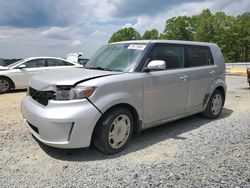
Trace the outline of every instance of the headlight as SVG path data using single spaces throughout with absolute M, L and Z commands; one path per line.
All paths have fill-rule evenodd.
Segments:
M 57 92 L 55 94 L 54 100 L 68 100 L 81 99 L 89 97 L 92 95 L 95 89 L 95 87 L 86 87 L 81 86 L 73 88 L 65 87 L 59 87 Z

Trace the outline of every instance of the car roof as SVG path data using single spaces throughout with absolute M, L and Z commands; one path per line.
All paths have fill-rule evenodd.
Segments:
M 175 40 L 132 40 L 128 41 L 123 41 L 111 43 L 111 44 L 128 43 L 143 43 L 147 44 L 152 43 L 161 43 L 178 44 L 195 45 L 212 46 L 217 45 L 214 43 L 203 42 L 195 41 L 191 41 Z
M 62 60 L 73 64 L 77 64 L 77 63 L 70 61 L 69 61 L 66 59 L 58 57 L 43 56 L 38 56 L 34 57 L 30 57 L 22 59 L 25 61 L 26 61 L 38 59 L 53 59 Z

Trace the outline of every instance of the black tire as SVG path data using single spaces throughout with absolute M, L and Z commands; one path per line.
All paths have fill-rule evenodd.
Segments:
M 10 92 L 11 88 L 12 88 L 12 84 L 10 80 L 8 78 L 0 77 L 0 94 Z
M 220 90 L 216 89 L 211 96 L 205 110 L 202 114 L 204 117 L 211 119 L 216 119 L 220 114 L 222 110 L 224 104 L 224 100 L 225 100 L 223 93 Z M 217 97 L 221 97 L 221 102 L 220 109 L 218 106 L 218 109 L 215 114 L 215 111 L 213 109 L 213 100 Z
M 93 134 L 93 140 L 92 140 L 95 147 L 104 153 L 109 155 L 118 153 L 119 152 L 123 150 L 128 144 L 131 138 L 133 130 L 134 120 L 133 122 L 133 117 L 131 113 L 128 109 L 124 108 L 114 108 L 103 115 L 103 116 L 97 124 Z M 114 121 L 119 119 L 121 117 L 128 117 L 127 122 L 130 122 L 130 130 L 125 130 L 126 134 L 123 136 L 127 137 L 123 144 L 118 148 L 114 148 L 111 146 L 112 142 L 112 138 L 109 138 L 110 134 L 109 134 L 111 130 L 114 130 L 115 123 Z

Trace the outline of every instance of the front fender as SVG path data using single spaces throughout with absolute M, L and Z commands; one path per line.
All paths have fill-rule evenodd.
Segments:
M 94 94 L 88 99 L 103 113 L 104 113 L 109 109 L 114 106 L 120 104 L 127 104 L 131 106 L 137 111 L 140 120 L 143 116 L 143 90 L 142 83 L 140 79 L 135 79 L 137 80 L 129 81 L 123 81 L 111 83 L 108 83 L 102 86 L 98 86 Z
M 100 112 L 104 113 L 109 109 L 114 106 L 120 104 L 127 104 L 135 108 L 135 109 L 138 113 L 139 116 L 141 116 L 141 112 L 140 114 L 142 108 L 142 104 L 138 101 L 138 97 L 134 96 L 133 94 L 127 93 L 115 92 L 117 93 L 110 93 L 110 94 L 103 97 L 98 101 L 94 104 L 102 111 Z

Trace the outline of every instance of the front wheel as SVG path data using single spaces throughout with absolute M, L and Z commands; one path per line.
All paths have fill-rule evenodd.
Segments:
M 9 92 L 11 89 L 11 84 L 10 80 L 9 80 L 5 78 L 0 78 L 0 94 L 3 93 Z
M 123 150 L 127 145 L 132 135 L 133 129 L 133 117 L 131 113 L 128 109 L 124 108 L 116 108 L 103 115 L 103 117 L 97 125 L 94 132 L 93 139 L 94 146 L 103 152 L 107 154 L 114 154 L 119 152 Z
M 204 112 L 202 113 L 203 115 L 204 116 L 208 118 L 213 119 L 217 118 L 220 114 L 222 110 L 225 98 L 224 97 L 224 96 L 220 90 L 216 89 L 213 93 L 212 96 L 211 96 L 209 101 Z

